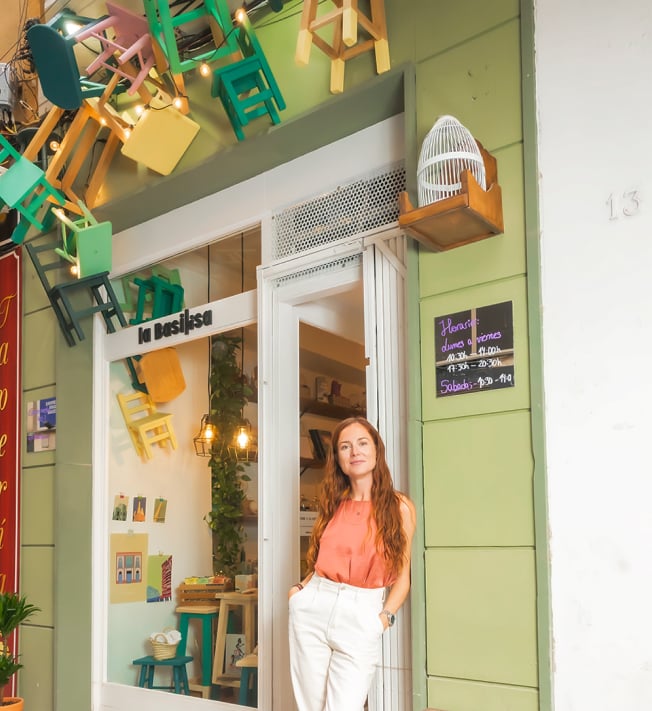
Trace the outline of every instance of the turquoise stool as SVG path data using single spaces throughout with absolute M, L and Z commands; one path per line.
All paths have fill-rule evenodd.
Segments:
M 180 616 L 179 629 L 181 640 L 177 649 L 177 654 L 184 655 L 186 651 L 189 623 L 191 619 L 201 619 L 201 676 L 200 683 L 190 683 L 192 690 L 201 692 L 203 698 L 210 698 L 211 687 L 213 640 L 213 625 L 218 615 L 219 605 L 186 605 L 177 607 L 176 611 Z
M 241 671 L 238 704 L 244 706 L 257 707 L 257 681 L 258 655 L 254 653 L 247 655 L 235 663 L 236 667 L 240 667 Z
M 141 667 L 139 677 L 138 686 L 143 688 L 168 690 L 178 694 L 190 695 L 190 691 L 186 667 L 187 663 L 192 662 L 193 656 L 179 656 L 169 659 L 159 660 L 152 656 L 146 656 L 132 661 L 133 665 Z M 173 682 L 171 686 L 166 686 L 154 685 L 154 674 L 157 667 L 171 668 L 173 673 Z

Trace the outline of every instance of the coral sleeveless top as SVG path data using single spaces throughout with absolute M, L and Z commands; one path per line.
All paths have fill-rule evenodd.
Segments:
M 375 540 L 377 528 L 372 512 L 372 505 L 370 501 L 355 501 L 348 499 L 342 502 L 327 525 L 321 537 L 319 551 L 315 566 L 315 573 L 333 581 L 364 588 L 380 588 L 394 584 L 395 577 L 390 577 L 383 554 L 376 549 Z

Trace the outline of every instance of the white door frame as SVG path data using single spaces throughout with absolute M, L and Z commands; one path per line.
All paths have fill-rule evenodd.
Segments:
M 259 708 L 264 709 L 287 709 L 293 707 L 289 668 L 287 591 L 299 574 L 299 479 L 297 470 L 300 446 L 299 413 L 299 325 L 303 304 L 346 290 L 362 280 L 365 297 L 365 348 L 367 359 L 367 417 L 379 427 L 387 448 L 389 461 L 399 488 L 407 488 L 407 433 L 405 341 L 400 334 L 405 332 L 405 239 L 396 228 L 347 240 L 271 266 L 258 268 L 259 312 L 259 445 L 262 452 L 259 473 L 261 490 L 259 527 L 261 559 L 259 568 L 260 586 L 264 592 L 259 603 L 260 629 Z M 407 711 L 411 697 L 410 629 L 409 610 L 406 604 L 394 630 L 383 638 L 383 662 L 370 697 L 372 710 Z M 335 262 L 342 266 L 330 271 L 328 265 Z

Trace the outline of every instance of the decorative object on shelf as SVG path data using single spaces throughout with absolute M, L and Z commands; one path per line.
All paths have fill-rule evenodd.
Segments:
M 127 93 L 133 95 L 144 81 L 155 62 L 152 40 L 147 20 L 142 16 L 107 0 L 106 5 L 108 16 L 76 33 L 74 37 L 77 42 L 83 42 L 92 38 L 100 43 L 102 51 L 86 68 L 87 75 L 91 75 L 102 67 L 125 78 L 130 85 Z M 125 71 L 123 67 L 127 63 L 133 63 L 136 72 Z M 112 30 L 112 38 L 107 36 L 108 29 Z
M 6 206 L 16 209 L 20 216 L 16 228 L 12 231 L 11 240 L 17 244 L 22 243 L 31 224 L 42 232 L 51 226 L 53 219 L 50 208 L 55 204 L 62 206 L 66 203 L 64 198 L 47 179 L 45 173 L 27 158 L 20 154 L 4 136 L 0 134 L 0 164 L 11 161 L 8 169 L 0 173 L 0 207 Z
M 423 141 L 419 157 L 417 174 L 419 207 L 459 194 L 462 190 L 461 175 L 463 171 L 470 170 L 476 182 L 485 191 L 486 186 L 484 162 L 477 143 L 469 131 L 455 117 L 444 115 L 437 120 Z
M 210 367 L 210 421 L 217 429 L 217 435 L 213 440 L 209 465 L 211 473 L 212 507 L 205 519 L 213 532 L 213 547 L 214 571 L 233 578 L 240 562 L 244 535 L 242 520 L 242 507 L 247 494 L 241 484 L 251 479 L 244 471 L 247 463 L 239 461 L 233 443 L 238 430 L 242 423 L 242 411 L 251 390 L 243 378 L 241 369 L 237 362 L 237 352 L 242 342 L 240 338 L 221 334 L 212 337 Z
M 236 14 L 237 24 L 233 31 L 241 53 L 242 58 L 214 70 L 211 93 L 213 97 L 218 97 L 221 101 L 237 137 L 241 142 L 245 138 L 243 129 L 252 119 L 265 115 L 269 116 L 273 124 L 280 124 L 280 118 L 278 112 L 286 108 L 285 101 L 246 12 L 241 8 Z
M 60 207 L 53 210 L 60 224 L 62 246 L 54 249 L 58 255 L 72 264 L 73 273 L 76 277 L 80 278 L 104 272 L 110 272 L 112 268 L 112 223 L 108 221 L 99 223 L 81 200 L 77 204 L 83 216 L 75 220 L 71 220 Z
M 59 244 L 56 232 L 51 232 L 25 243 L 25 247 L 51 304 L 67 343 L 71 346 L 75 345 L 74 333 L 79 341 L 85 338 L 80 320 L 99 312 L 104 320 L 108 334 L 117 331 L 113 321 L 114 317 L 120 326 L 126 326 L 126 321 L 110 281 L 108 271 L 77 279 L 70 279 L 69 269 L 65 268 L 67 264 L 54 250 Z M 78 296 L 81 291 L 89 291 L 92 300 L 90 304 L 80 303 Z
M 341 93 L 344 87 L 344 70 L 346 61 L 367 51 L 374 50 L 377 74 L 390 70 L 390 61 L 385 12 L 384 0 L 369 0 L 370 14 L 366 15 L 359 9 L 357 0 L 331 0 L 336 8 L 317 17 L 319 0 L 304 0 L 303 9 L 295 56 L 296 63 L 302 65 L 309 64 L 310 50 L 313 43 L 331 59 L 330 92 Z M 316 32 L 329 24 L 334 24 L 332 38 L 330 44 Z
M 501 189 L 497 181 L 497 160 L 487 152 L 480 142 L 476 141 L 483 159 L 487 190 L 478 184 L 471 170 L 463 170 L 460 175 L 461 189 L 459 193 L 418 208 L 412 206 L 407 191 L 399 194 L 399 225 L 424 246 L 434 251 L 444 251 L 458 247 L 501 234 L 504 230 Z
M 118 394 L 117 396 L 122 414 L 136 452 L 140 456 L 150 460 L 153 456 L 152 445 L 156 444 L 160 447 L 167 447 L 168 442 L 173 449 L 177 449 L 177 439 L 171 422 L 172 414 L 158 411 L 154 403 L 148 394 L 140 392 L 129 394 Z
M 41 609 L 28 602 L 26 597 L 13 592 L 1 592 L 0 597 L 0 708 L 12 711 L 22 711 L 23 705 L 23 699 L 19 697 L 10 697 L 5 694 L 9 685 L 17 671 L 24 667 L 18 660 L 18 654 L 14 653 L 12 648 L 16 645 L 15 631 L 19 625 L 29 620 L 36 613 Z

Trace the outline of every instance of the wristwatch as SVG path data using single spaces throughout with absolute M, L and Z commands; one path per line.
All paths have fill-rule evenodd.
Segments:
M 396 620 L 395 614 L 386 609 L 383 609 L 381 613 L 379 613 L 385 615 L 388 621 L 388 625 L 389 627 L 393 626 Z

